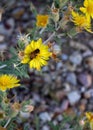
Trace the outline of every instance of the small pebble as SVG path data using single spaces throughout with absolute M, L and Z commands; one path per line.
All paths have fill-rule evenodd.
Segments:
M 69 93 L 68 93 L 67 97 L 68 97 L 70 104 L 73 105 L 79 101 L 81 97 L 81 96 L 78 91 L 73 91 Z
M 75 65 L 80 65 L 82 61 L 82 57 L 80 53 L 74 52 L 69 58 L 70 62 L 74 64 Z
M 51 121 L 51 117 L 49 113 L 45 112 L 41 112 L 43 113 L 40 113 L 39 118 L 44 122 Z

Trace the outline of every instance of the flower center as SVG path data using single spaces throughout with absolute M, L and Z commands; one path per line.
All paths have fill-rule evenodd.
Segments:
M 90 120 L 91 121 L 93 121 L 93 115 L 91 115 Z
M 36 58 L 37 54 L 41 51 L 38 49 L 34 50 L 34 51 L 30 53 L 30 58 L 31 60 L 35 58 Z

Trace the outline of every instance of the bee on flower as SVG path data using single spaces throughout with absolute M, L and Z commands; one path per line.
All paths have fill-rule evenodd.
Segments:
M 32 40 L 29 45 L 28 44 L 24 50 L 24 56 L 21 62 L 21 63 L 26 64 L 28 63 L 30 67 L 30 68 L 34 68 L 38 70 L 40 70 L 42 66 L 43 66 L 47 65 L 47 61 L 48 61 L 51 55 L 51 52 L 49 52 L 49 48 L 48 45 L 44 45 L 42 42 L 42 39 L 41 38 L 36 41 Z

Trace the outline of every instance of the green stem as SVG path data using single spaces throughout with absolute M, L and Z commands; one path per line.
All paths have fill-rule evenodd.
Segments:
M 49 42 L 55 35 L 55 32 L 53 32 L 47 40 L 43 42 L 45 44 Z
M 8 65 L 1 65 L 0 68 L 1 69 L 6 67 Z
M 5 128 L 8 126 L 11 120 L 11 118 L 9 118 L 4 127 Z
M 42 28 L 39 33 L 42 34 L 45 29 L 46 28 Z
M 55 36 L 56 32 L 53 32 L 47 40 L 42 43 L 46 44 Z M 59 25 L 56 29 L 57 32 L 60 27 Z

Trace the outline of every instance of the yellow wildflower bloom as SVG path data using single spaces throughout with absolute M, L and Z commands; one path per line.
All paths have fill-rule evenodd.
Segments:
M 84 3 L 84 7 L 80 7 L 80 10 L 85 14 L 86 14 L 87 17 L 92 17 L 93 19 L 93 0 L 85 0 Z
M 47 65 L 47 60 L 49 60 L 49 58 L 51 55 L 51 53 L 49 51 L 49 47 L 48 46 L 43 44 L 42 41 L 41 37 L 40 39 L 36 41 L 32 40 L 34 41 L 30 41 L 32 42 L 28 45 L 27 45 L 24 51 L 24 56 L 21 62 L 24 64 L 28 63 L 30 66 L 30 68 L 37 68 L 35 69 L 40 70 L 42 66 Z
M 93 129 L 93 113 L 91 112 L 86 112 L 86 116 L 90 124 L 91 129 Z
M 75 25 L 79 28 L 81 29 L 79 30 L 85 30 L 83 29 L 87 30 L 87 31 L 92 33 L 91 28 L 91 22 L 89 18 L 88 18 L 84 15 L 77 13 L 73 11 L 72 12 L 72 23 L 73 21 Z
M 36 20 L 37 18 L 36 26 L 38 27 L 42 27 L 42 28 L 47 26 L 49 17 L 48 15 L 37 15 Z
M 19 81 L 15 76 L 11 75 L 3 74 L 5 75 L 1 75 L 0 78 L 0 89 L 1 91 L 5 91 L 5 90 L 19 86 L 21 85 L 18 83 Z

